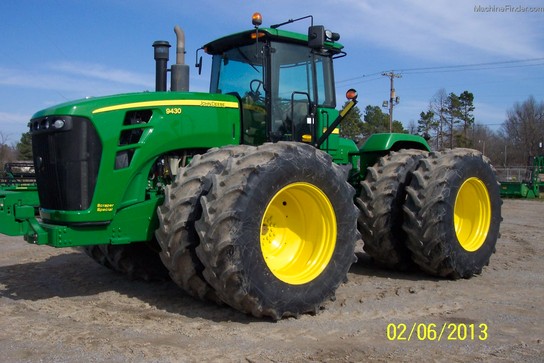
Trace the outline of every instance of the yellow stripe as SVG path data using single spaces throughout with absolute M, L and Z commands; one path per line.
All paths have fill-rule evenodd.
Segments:
M 158 101 L 153 101 L 137 102 L 122 104 L 100 108 L 96 109 L 92 111 L 93 114 L 106 112 L 127 109 L 145 107 L 170 106 L 197 106 L 206 107 L 229 108 L 238 108 L 239 106 L 237 102 L 224 101 L 202 100 L 162 100 Z
M 340 113 L 341 118 L 342 117 L 346 117 L 345 116 L 351 109 L 355 104 L 353 101 L 350 101 Z
M 331 134 L 339 134 L 339 128 L 335 128 L 332 132 Z M 328 128 L 323 128 L 323 131 L 321 132 L 325 133 L 327 129 Z

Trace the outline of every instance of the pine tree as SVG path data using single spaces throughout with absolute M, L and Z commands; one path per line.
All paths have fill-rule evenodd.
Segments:
M 422 136 L 427 140 L 431 140 L 433 130 L 436 130 L 438 126 L 438 122 L 435 118 L 435 113 L 430 109 L 426 112 L 420 112 L 420 118 L 418 121 L 418 134 Z
M 455 136 L 454 133 L 455 129 L 455 125 L 460 122 L 461 110 L 461 103 L 458 96 L 454 93 L 450 93 L 447 99 L 447 106 L 445 111 L 446 115 L 446 119 L 449 131 L 450 150 L 454 148 L 454 140 Z
M 372 134 L 379 133 L 389 133 L 389 118 L 388 114 L 383 113 L 379 106 L 374 106 L 368 105 L 365 109 L 364 122 L 363 127 L 363 131 L 365 138 L 366 138 Z M 403 126 L 401 122 L 397 121 L 393 121 L 392 126 L 392 132 L 397 133 L 405 133 L 406 131 Z
M 17 143 L 16 148 L 19 154 L 18 159 L 23 161 L 27 161 L 32 160 L 32 147 L 30 131 L 22 134 L 20 141 Z
M 363 130 L 363 126 L 362 117 L 360 109 L 355 105 L 352 110 L 346 115 L 345 119 L 341 122 L 339 127 L 340 131 L 340 136 L 354 140 L 355 142 L 359 142 L 362 138 Z
M 460 113 L 459 117 L 463 125 L 463 138 L 462 143 L 458 146 L 470 146 L 467 133 L 469 128 L 474 124 L 475 120 L 473 113 L 475 108 L 473 103 L 474 101 L 474 95 L 467 91 L 465 91 L 459 95 L 460 107 Z

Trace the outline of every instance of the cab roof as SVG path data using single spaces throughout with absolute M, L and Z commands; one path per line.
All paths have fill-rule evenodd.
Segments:
M 203 47 L 206 53 L 213 55 L 217 54 L 221 54 L 226 51 L 233 48 L 251 44 L 255 44 L 257 31 L 255 30 L 250 30 L 233 34 L 220 38 L 206 44 Z M 282 30 L 271 28 L 258 28 L 258 34 L 259 40 L 262 41 L 266 39 L 286 43 L 303 45 L 308 46 L 308 35 Z M 336 42 L 325 42 L 324 49 L 334 54 L 342 53 L 343 45 Z

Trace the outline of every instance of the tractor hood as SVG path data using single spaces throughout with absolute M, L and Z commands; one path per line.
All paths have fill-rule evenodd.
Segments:
M 168 106 L 184 106 L 225 107 L 224 102 L 235 102 L 235 97 L 229 96 L 205 93 L 185 92 L 144 92 L 142 93 L 131 93 L 99 97 L 92 97 L 68 102 L 56 105 L 42 110 L 34 114 L 32 119 L 40 118 L 51 115 L 88 116 L 105 112 L 118 110 Z

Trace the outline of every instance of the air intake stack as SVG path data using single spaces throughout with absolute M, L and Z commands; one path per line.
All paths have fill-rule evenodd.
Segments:
M 153 43 L 154 51 L 154 58 L 156 62 L 156 92 L 162 92 L 166 91 L 167 73 L 167 65 L 169 58 L 169 51 L 170 45 L 168 41 L 156 41 Z

